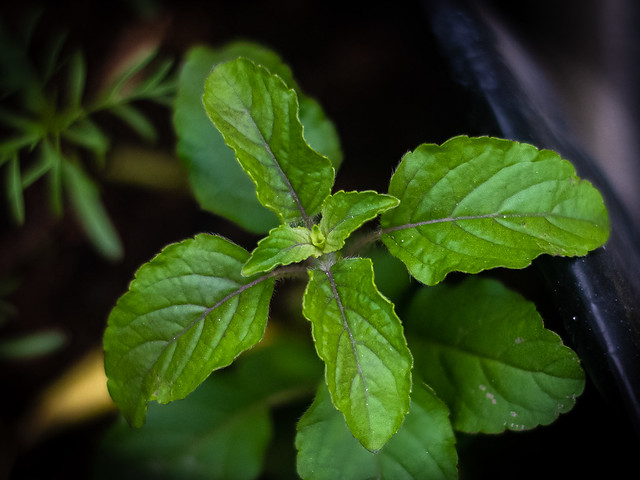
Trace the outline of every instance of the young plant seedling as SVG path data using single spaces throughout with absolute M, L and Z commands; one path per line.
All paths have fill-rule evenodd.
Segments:
M 315 350 L 324 364 L 324 379 L 309 410 L 297 424 L 298 473 L 304 478 L 457 478 L 454 430 L 467 432 L 496 432 L 527 429 L 550 422 L 573 406 L 585 383 L 578 357 L 544 326 L 533 305 L 493 280 L 471 277 L 454 285 L 440 283 L 451 271 L 473 273 L 498 267 L 523 268 L 541 254 L 569 256 L 583 255 L 605 243 L 610 228 L 603 200 L 589 182 L 578 178 L 572 165 L 554 152 L 503 139 L 455 137 L 441 145 L 423 144 L 403 157 L 385 194 L 369 191 L 333 192 L 335 166 L 324 153 L 335 148 L 335 142 L 309 145 L 319 123 L 303 124 L 298 101 L 305 98 L 277 57 L 255 56 L 258 46 L 236 45 L 226 51 L 245 55 L 229 61 L 222 53 L 206 81 L 203 100 L 206 113 L 246 175 L 252 180 L 258 202 L 273 213 L 278 221 L 251 253 L 219 235 L 202 234 L 167 247 L 141 269 L 110 315 L 104 337 L 105 361 L 109 392 L 131 426 L 143 426 L 149 401 L 167 403 L 188 396 L 215 370 L 225 367 L 263 338 L 275 282 L 292 276 L 308 278 L 302 299 L 302 314 L 310 323 Z M 376 287 L 372 259 L 358 255 L 379 239 L 406 267 L 412 276 L 425 285 L 410 303 L 403 321 L 396 315 L 395 306 Z M 353 232 L 380 216 L 379 228 L 352 242 Z M 244 57 L 257 58 L 264 66 Z

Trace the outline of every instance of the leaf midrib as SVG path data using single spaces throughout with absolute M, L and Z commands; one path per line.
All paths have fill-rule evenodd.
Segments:
M 274 165 L 279 176 L 281 177 L 289 191 L 299 210 L 303 219 L 308 227 L 311 223 L 311 220 L 303 206 L 299 198 L 290 181 L 281 166 L 277 158 L 271 149 L 269 144 L 255 121 L 251 111 L 249 107 L 243 103 L 241 97 L 235 88 L 235 83 L 228 80 L 226 76 L 223 77 L 229 87 L 234 93 L 242 106 L 243 106 L 244 112 L 250 119 L 253 126 L 262 142 L 262 146 L 266 149 Z M 265 84 L 265 90 L 269 91 Z M 273 104 L 273 99 L 271 99 L 271 103 Z M 269 98 L 271 98 L 270 93 L 269 94 Z
M 349 336 L 351 346 L 357 369 L 358 375 L 360 378 L 363 386 L 367 407 L 369 403 L 369 391 L 366 378 L 362 370 L 358 357 L 356 346 L 356 342 L 347 320 L 345 309 L 338 291 L 337 290 L 336 282 L 330 269 L 326 271 L 326 272 L 333 295 L 336 300 L 340 312 L 343 325 L 343 330 L 338 338 L 339 338 L 345 330 Z M 369 420 L 369 427 L 371 423 Z
M 524 213 L 512 214 L 496 213 L 477 215 L 473 215 L 454 217 L 449 217 L 433 219 L 417 222 L 393 226 L 382 229 L 381 233 L 386 234 L 396 231 L 430 225 L 432 224 L 476 220 L 490 219 L 537 218 L 555 218 L 569 220 L 581 221 L 589 223 L 594 223 L 588 220 L 557 214 L 550 212 L 543 212 L 539 213 Z

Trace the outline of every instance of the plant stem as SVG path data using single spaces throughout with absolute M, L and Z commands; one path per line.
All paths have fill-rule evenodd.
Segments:
M 345 256 L 348 257 L 353 256 L 364 249 L 371 244 L 379 240 L 382 234 L 382 232 L 379 228 L 366 234 L 361 236 L 352 243 L 345 251 Z
M 306 265 L 302 264 L 295 264 L 277 268 L 265 276 L 272 277 L 277 279 L 284 278 L 302 278 L 307 276 L 308 269 Z

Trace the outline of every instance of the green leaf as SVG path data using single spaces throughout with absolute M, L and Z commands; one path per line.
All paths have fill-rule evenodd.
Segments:
M 125 422 L 118 422 L 105 435 L 98 450 L 97 462 L 94 466 L 95 479 L 107 479 L 118 478 L 122 480 L 146 478 L 161 479 L 257 479 L 263 469 L 264 459 L 273 428 L 269 415 L 270 408 L 281 402 L 294 400 L 313 391 L 321 375 L 320 365 L 310 345 L 278 340 L 273 345 L 248 352 L 239 359 L 234 369 L 229 369 L 207 379 L 203 384 L 184 400 L 164 406 L 150 405 L 148 419 L 143 429 L 130 429 Z
M 66 140 L 92 152 L 100 159 L 104 157 L 109 147 L 109 139 L 92 120 L 86 117 L 75 122 L 61 133 L 62 137 Z
M 25 212 L 23 192 L 22 179 L 20 168 L 19 157 L 14 153 L 8 164 L 6 182 L 6 192 L 10 207 L 11 212 L 14 219 L 18 224 L 22 225 L 25 220 Z
M 334 405 L 342 412 L 353 435 L 370 451 L 379 450 L 399 428 L 409 408 L 412 358 L 406 344 L 401 323 L 394 311 L 393 304 L 381 295 L 374 284 L 371 259 L 353 258 L 339 261 L 325 271 L 319 270 L 309 272 L 310 279 L 303 297 L 303 314 L 312 324 L 312 331 L 318 356 L 325 362 L 325 376 Z
M 49 204 L 54 214 L 60 216 L 63 210 L 62 177 L 62 172 L 64 159 L 59 149 L 52 144 L 50 140 L 45 138 L 41 143 L 39 154 L 39 161 L 42 165 L 50 165 L 48 178 L 50 199 Z
M 203 47 L 196 47 L 188 53 L 187 60 L 180 73 L 173 122 L 178 138 L 177 152 L 188 170 L 191 188 L 202 208 L 233 221 L 249 231 L 257 233 L 266 232 L 278 223 L 277 217 L 257 201 L 254 184 L 244 172 L 232 152 L 226 145 L 221 135 L 208 118 L 202 102 L 205 80 L 212 67 L 218 60 L 216 51 Z
M 312 256 L 318 257 L 322 255 L 322 251 L 312 243 L 311 235 L 313 233 L 305 227 L 291 227 L 288 225 L 281 225 L 269 231 L 269 235 L 260 241 L 242 270 L 242 274 L 246 276 L 251 276 L 257 273 L 272 271 L 277 265 L 286 265 L 302 261 Z
M 150 64 L 157 55 L 157 48 L 150 51 L 143 51 L 131 59 L 125 69 L 112 79 L 101 94 L 100 98 L 95 104 L 99 106 L 108 106 L 122 99 L 127 98 L 131 99 L 132 96 L 135 96 L 135 88 L 132 89 L 132 92 L 126 91 L 125 87 L 129 81 L 137 74 L 141 72 L 146 66 Z
M 46 125 L 44 125 L 40 119 L 35 120 L 23 113 L 19 113 L 11 109 L 0 107 L 0 123 L 21 132 L 18 137 L 7 141 L 3 141 L 2 145 L 7 144 L 11 144 L 21 139 L 26 142 L 24 146 L 25 146 L 42 137 L 46 132 Z
M 69 107 L 73 109 L 76 109 L 80 108 L 84 91 L 87 73 L 85 61 L 81 51 L 76 51 L 72 56 L 70 62 L 68 74 L 67 94 Z
M 332 404 L 326 387 L 322 384 L 312 405 L 300 420 L 296 440 L 298 451 L 298 473 L 305 480 L 333 480 L 337 479 L 364 480 L 373 478 L 394 480 L 403 479 L 445 480 L 457 478 L 456 466 L 457 460 L 454 434 L 448 416 L 448 409 L 425 384 L 417 384 L 411 396 L 411 407 L 400 430 L 377 454 L 368 451 L 352 436 L 345 423 L 344 419 Z
M 340 250 L 351 233 L 367 221 L 371 220 L 381 213 L 397 206 L 400 201 L 389 195 L 379 194 L 373 191 L 353 192 L 340 191 L 326 198 L 322 208 L 322 217 L 319 227 L 326 240 L 325 253 Z
M 234 42 L 221 48 L 195 47 L 188 52 L 187 59 L 180 72 L 173 122 L 178 138 L 178 154 L 188 170 L 191 188 L 202 208 L 231 220 L 252 232 L 264 233 L 278 224 L 275 214 L 263 207 L 256 198 L 255 186 L 236 160 L 234 154 L 226 145 L 221 135 L 208 118 L 202 102 L 205 80 L 214 65 L 242 56 L 266 67 L 273 73 L 281 77 L 289 87 L 296 89 L 300 104 L 300 120 L 304 126 L 305 139 L 315 150 L 328 157 L 337 169 L 342 158 L 339 139 L 332 122 L 328 120 L 317 103 L 302 94 L 294 80 L 291 71 L 278 55 L 260 45 L 248 42 Z
M 40 67 L 42 82 L 47 84 L 60 67 L 61 63 L 59 60 L 65 43 L 68 37 L 69 31 L 60 31 L 52 32 L 51 36 L 47 38 L 47 41 L 41 43 L 42 53 L 40 56 Z
M 137 97 L 153 99 L 151 98 L 166 95 L 174 91 L 176 86 L 176 81 L 172 78 L 168 78 L 171 70 L 174 64 L 173 60 L 168 59 L 163 61 L 156 67 L 154 72 L 148 77 L 143 80 L 140 84 L 135 87 Z
M 150 142 L 155 142 L 157 138 L 157 133 L 155 128 L 148 118 L 137 109 L 129 104 L 121 103 L 109 109 L 111 113 L 118 117 L 124 122 L 143 139 Z
M 25 134 L 9 138 L 1 142 L 0 143 L 0 165 L 1 165 L 8 161 L 14 154 L 18 154 L 21 149 L 26 148 L 32 148 L 41 140 L 41 135 L 37 133 L 30 134 Z
M 319 103 L 315 100 L 306 96 L 294 85 L 285 80 L 288 85 L 297 91 L 299 103 L 299 117 L 300 121 L 304 127 L 304 137 L 311 148 L 330 159 L 335 169 L 338 169 L 341 164 L 343 159 L 343 155 L 339 138 L 337 131 L 333 123 L 327 117 Z M 269 65 L 256 62 L 265 66 L 273 73 L 278 73 L 273 71 Z
M 47 156 L 40 151 L 40 153 L 34 162 L 26 168 L 22 176 L 22 184 L 24 190 L 50 171 L 53 165 L 52 162 L 54 161 L 51 155 Z
M 224 138 L 227 145 L 234 150 L 237 159 L 256 185 L 258 200 L 265 206 L 275 212 L 283 224 L 302 220 L 311 228 L 311 217 L 320 210 L 321 204 L 330 193 L 334 180 L 334 170 L 330 161 L 309 147 L 303 136 L 303 128 L 298 118 L 298 103 L 296 94 L 276 75 L 246 59 L 242 58 L 217 65 L 207 79 L 203 100 L 207 113 Z
M 548 424 L 573 407 L 576 398 L 583 391 L 585 380 L 577 355 L 563 344 L 556 334 L 544 328 L 542 320 L 532 304 L 494 280 L 469 278 L 457 286 L 441 285 L 420 290 L 411 304 L 405 320 L 407 335 L 415 360 L 415 368 L 450 408 L 454 427 L 460 431 L 494 433 L 506 430 L 522 430 Z
M 30 359 L 47 355 L 60 349 L 66 343 L 66 337 L 62 332 L 54 330 L 31 333 L 20 337 L 12 338 L 6 338 L 0 341 L 0 358 L 16 360 L 23 359 Z
M 609 221 L 602 198 L 589 182 L 578 179 L 572 165 L 554 152 L 511 141 L 485 137 L 481 138 L 455 137 L 441 146 L 425 144 L 405 156 L 391 180 L 389 192 L 401 200 L 400 207 L 382 214 L 383 241 L 393 255 L 401 259 L 417 279 L 429 285 L 438 284 L 451 270 L 472 273 L 496 267 L 523 268 L 539 255 L 544 253 L 564 256 L 581 255 L 604 244 L 608 237 Z
M 80 167 L 69 161 L 63 161 L 62 166 L 63 181 L 71 203 L 86 233 L 99 252 L 107 258 L 113 260 L 121 259 L 123 253 L 123 248 L 115 228 L 111 222 L 107 213 L 101 201 L 97 187 L 93 181 Z
M 144 423 L 147 401 L 154 400 L 164 403 L 183 398 L 196 388 L 212 371 L 229 365 L 240 353 L 256 344 L 262 337 L 266 326 L 269 302 L 273 289 L 274 279 L 269 275 L 247 278 L 243 277 L 240 272 L 249 255 L 244 249 L 220 237 L 202 234 L 192 239 L 168 246 L 150 262 L 139 269 L 127 293 L 122 296 L 110 314 L 104 338 L 105 366 L 110 394 L 132 425 L 140 426 Z

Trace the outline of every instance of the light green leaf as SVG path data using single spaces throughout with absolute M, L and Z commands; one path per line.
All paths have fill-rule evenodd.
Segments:
M 304 480 L 335 480 L 339 479 L 364 480 L 372 478 L 394 480 L 440 480 L 457 478 L 457 457 L 454 434 L 448 416 L 448 409 L 434 394 L 432 390 L 422 384 L 417 384 L 411 396 L 411 407 L 401 428 L 381 450 L 375 454 L 365 449 L 351 434 L 342 416 L 333 406 L 325 385 L 321 386 L 312 405 L 299 421 L 296 442 L 298 453 L 298 473 Z
M 330 193 L 334 179 L 334 170 L 330 161 L 309 147 L 302 134 L 303 128 L 298 118 L 298 103 L 296 94 L 276 75 L 246 59 L 242 58 L 217 65 L 207 80 L 203 99 L 207 113 L 224 138 L 227 145 L 234 150 L 237 159 L 256 185 L 256 192 L 260 202 L 275 212 L 283 223 L 298 222 L 301 218 L 310 228 L 312 216 L 319 211 L 323 201 Z
M 578 179 L 572 165 L 554 152 L 511 141 L 485 137 L 481 138 L 456 137 L 439 146 L 425 143 L 405 156 L 391 180 L 389 192 L 401 200 L 400 207 L 382 214 L 383 241 L 393 255 L 401 259 L 417 279 L 429 285 L 438 284 L 451 270 L 473 273 L 496 267 L 523 268 L 540 254 L 572 256 L 581 255 L 604 244 L 608 237 L 609 221 L 602 198 L 589 182 Z
M 585 380 L 577 355 L 563 344 L 557 335 L 543 327 L 542 320 L 532 304 L 494 280 L 470 278 L 455 287 L 444 284 L 420 290 L 411 304 L 405 320 L 407 335 L 415 360 L 415 368 L 450 408 L 454 427 L 460 431 L 494 433 L 508 430 L 522 430 L 548 424 L 573 407 L 576 398 L 583 391 Z
M 157 138 L 157 132 L 152 122 L 143 114 L 130 104 L 122 103 L 110 108 L 109 111 L 119 118 L 138 134 L 141 138 L 150 142 L 155 142 Z
M 20 168 L 19 157 L 15 153 L 9 161 L 6 176 L 6 191 L 7 199 L 9 202 L 11 213 L 14 219 L 18 224 L 22 225 L 25 220 L 25 211 L 23 191 L 22 178 Z
M 113 260 L 121 259 L 123 252 L 123 248 L 117 232 L 110 219 L 101 201 L 98 190 L 94 182 L 80 167 L 69 161 L 63 161 L 62 166 L 63 182 L 71 203 L 85 232 L 99 252 L 107 258 Z
M 132 425 L 140 426 L 144 423 L 147 401 L 154 400 L 164 403 L 183 398 L 196 388 L 212 371 L 229 365 L 240 353 L 256 344 L 262 337 L 266 326 L 269 302 L 273 289 L 273 278 L 269 275 L 247 278 L 243 277 L 240 272 L 249 255 L 244 249 L 220 237 L 202 234 L 192 239 L 168 246 L 150 262 L 140 268 L 127 293 L 122 296 L 110 314 L 104 338 L 105 366 L 110 394 Z
M 318 257 L 322 255 L 322 251 L 312 243 L 311 235 L 311 231 L 304 227 L 291 227 L 288 225 L 281 225 L 270 231 L 268 236 L 264 238 L 260 241 L 242 270 L 242 274 L 246 276 L 251 276 L 257 273 L 266 272 L 270 271 L 279 265 L 286 265 L 302 261 L 312 256 Z
M 367 221 L 371 220 L 381 213 L 397 206 L 400 201 L 389 195 L 379 194 L 373 191 L 353 192 L 340 191 L 326 198 L 322 208 L 322 217 L 319 227 L 326 240 L 325 253 L 340 250 L 351 233 Z
M 310 345 L 289 341 L 277 341 L 267 347 L 253 350 L 239 358 L 233 369 L 223 371 L 209 378 L 184 400 L 164 406 L 150 404 L 147 422 L 143 429 L 130 429 L 123 420 L 114 425 L 105 435 L 98 450 L 97 460 L 94 466 L 94 479 L 118 479 L 122 480 L 147 478 L 160 479 L 196 479 L 225 480 L 258 478 L 263 470 L 264 459 L 273 428 L 269 415 L 270 408 L 282 401 L 292 401 L 313 391 L 321 375 L 320 365 Z
M 303 314 L 312 324 L 312 331 L 318 356 L 325 362 L 325 376 L 334 405 L 342 412 L 352 433 L 368 450 L 375 451 L 380 449 L 399 428 L 409 408 L 412 358 L 406 344 L 401 323 L 394 311 L 393 304 L 380 294 L 373 282 L 373 269 L 371 259 L 352 258 L 339 261 L 325 271 L 321 270 L 309 271 L 310 279 L 303 298 Z

